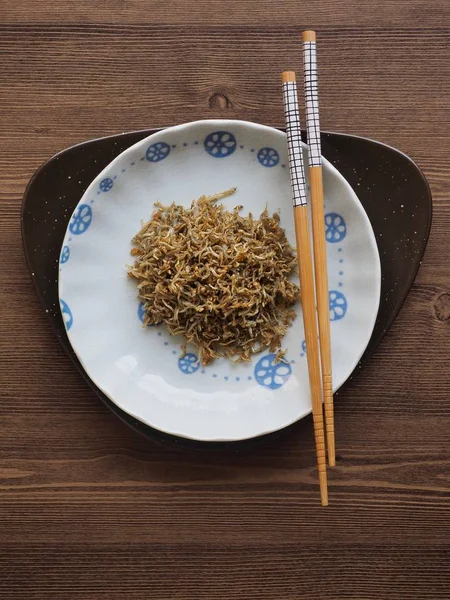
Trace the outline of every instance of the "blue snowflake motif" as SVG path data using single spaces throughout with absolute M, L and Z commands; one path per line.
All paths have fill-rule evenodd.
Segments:
M 347 301 L 345 295 L 339 291 L 333 290 L 329 292 L 329 299 L 330 317 L 330 321 L 334 321 L 342 319 L 345 315 L 347 311 Z
M 306 344 L 306 340 L 303 340 L 301 345 L 302 349 L 302 350 L 306 355 L 307 349 Z
M 137 313 L 139 319 L 144 325 L 145 321 L 146 313 L 145 306 L 143 302 L 140 302 L 138 306 Z M 147 326 L 151 327 L 155 327 L 161 323 L 155 324 L 152 323 Z M 160 335 L 162 334 L 157 334 Z
M 90 206 L 86 204 L 81 204 L 78 208 L 74 214 L 71 221 L 69 225 L 69 229 L 72 234 L 79 235 L 85 232 L 89 227 L 91 223 L 92 219 L 92 210 Z
M 111 190 L 113 186 L 113 180 L 110 178 L 104 178 L 100 183 L 100 190 L 103 192 L 107 192 Z
M 233 134 L 225 131 L 219 131 L 211 133 L 207 136 L 204 142 L 204 146 L 207 153 L 216 158 L 223 158 L 231 155 L 236 149 L 236 140 Z
M 195 354 L 191 353 L 186 353 L 183 357 L 178 359 L 178 364 L 179 368 L 183 373 L 187 374 L 191 374 L 195 372 L 199 369 L 200 365 L 198 358 Z
M 260 149 L 257 155 L 257 158 L 260 164 L 266 167 L 272 167 L 276 166 L 279 162 L 279 155 L 277 151 L 273 148 L 265 147 Z
M 153 144 L 147 149 L 146 153 L 146 157 L 147 161 L 152 162 L 158 162 L 164 159 L 169 155 L 170 151 L 170 147 L 167 143 L 163 142 L 160 142 Z
M 138 306 L 138 317 L 143 324 L 145 319 L 146 313 L 145 308 L 143 303 L 141 301 Z
M 325 215 L 325 220 L 326 240 L 331 243 L 336 243 L 342 241 L 346 236 L 347 230 L 345 221 L 342 216 L 336 213 L 329 213 Z
M 259 385 L 272 389 L 279 389 L 289 378 L 292 372 L 290 364 L 281 361 L 277 363 L 275 362 L 276 354 L 270 354 L 261 358 L 255 366 L 254 375 L 257 382 Z
M 60 301 L 60 305 L 63 318 L 65 325 L 67 331 L 69 331 L 73 323 L 73 316 L 71 311 L 69 307 L 65 301 L 61 299 Z
M 70 256 L 70 250 L 69 246 L 65 245 L 62 250 L 60 258 L 60 262 L 61 264 L 65 263 L 69 260 Z

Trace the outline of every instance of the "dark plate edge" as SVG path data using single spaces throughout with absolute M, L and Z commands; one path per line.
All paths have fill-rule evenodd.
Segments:
M 188 450 L 232 450 L 236 452 L 248 451 L 269 441 L 286 435 L 300 425 L 305 419 L 301 419 L 295 423 L 276 432 L 255 437 L 250 439 L 231 442 L 207 442 L 178 437 L 162 432 L 143 423 L 124 412 L 111 400 L 98 389 L 89 377 L 76 357 L 65 351 L 62 338 L 50 315 L 46 315 L 51 328 L 62 347 L 89 386 L 109 409 L 124 423 L 138 433 L 165 446 L 178 447 Z M 364 353 L 347 382 L 353 380 L 370 357 L 377 349 L 384 336 L 389 330 L 399 313 L 415 281 L 425 253 L 431 230 L 433 215 L 433 207 L 431 190 L 428 182 L 422 170 L 410 157 L 400 150 L 382 142 L 361 136 L 327 131 L 322 132 L 322 136 L 338 136 L 371 142 L 398 154 L 408 161 L 417 171 L 425 185 L 429 200 L 430 215 L 423 249 L 418 258 L 410 288 L 402 296 L 397 308 L 392 314 L 383 332 L 382 338 L 377 341 L 374 349 Z M 35 180 L 46 165 L 61 155 L 72 149 L 85 144 L 86 140 L 61 150 L 42 163 L 34 173 L 25 188 L 22 200 L 20 218 L 22 243 L 29 273 L 35 290 L 41 306 L 45 307 L 45 302 L 32 274 L 32 266 L 25 242 L 24 219 L 25 208 L 27 195 Z M 145 129 L 106 136 L 86 141 L 94 142 L 111 138 L 115 138 L 119 135 L 142 134 L 143 138 L 165 128 Z M 146 430 L 151 429 L 151 437 Z M 70 346 L 67 335 L 66 340 Z
M 365 351 L 353 373 L 350 376 L 347 381 L 352 380 L 362 367 L 377 349 L 386 333 L 388 332 L 403 306 L 414 284 L 421 266 L 427 248 L 432 226 L 433 216 L 433 205 L 431 189 L 427 179 L 422 170 L 415 161 L 402 151 L 394 147 L 370 138 L 349 134 L 344 134 L 336 132 L 322 132 L 322 135 L 337 135 L 349 138 L 367 141 L 383 147 L 390 151 L 394 152 L 408 161 L 416 170 L 419 174 L 426 188 L 429 200 L 430 215 L 423 249 L 418 258 L 410 287 L 401 297 L 401 300 L 396 311 L 393 311 L 392 315 L 383 331 L 383 335 L 376 345 L 375 349 L 369 353 Z M 355 192 L 358 197 L 357 191 Z

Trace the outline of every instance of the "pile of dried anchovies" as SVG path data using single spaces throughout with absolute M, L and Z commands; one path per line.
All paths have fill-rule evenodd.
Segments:
M 289 279 L 296 269 L 296 257 L 279 222 L 278 213 L 270 217 L 266 209 L 257 220 L 250 214 L 246 217 L 240 216 L 240 205 L 230 212 L 217 201 L 234 193 L 235 188 L 213 196 L 202 196 L 188 208 L 173 204 L 167 208 L 157 203 L 151 220 L 147 222 L 133 239 L 132 255 L 136 257 L 134 266 L 128 269 L 129 276 L 137 280 L 138 298 L 143 302 L 146 314 L 145 325 L 164 323 L 173 335 L 180 335 L 198 348 L 201 362 L 204 366 L 217 357 L 227 357 L 236 362 L 250 359 L 251 355 L 267 348 L 274 352 L 280 348 L 281 340 L 295 317 L 293 306 L 299 297 L 299 288 Z

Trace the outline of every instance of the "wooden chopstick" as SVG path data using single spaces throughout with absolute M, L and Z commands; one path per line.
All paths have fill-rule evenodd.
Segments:
M 328 497 L 325 450 L 324 422 L 323 417 L 321 380 L 314 285 L 314 280 L 309 231 L 302 149 L 296 78 L 294 72 L 282 72 L 282 83 L 291 183 L 294 212 L 297 251 L 300 279 L 303 319 L 307 352 L 308 370 L 311 396 L 321 502 L 324 507 L 328 504 Z
M 319 112 L 316 52 L 316 35 L 314 31 L 304 31 L 302 35 L 304 64 L 304 93 L 306 109 L 306 122 L 311 201 L 316 300 L 317 304 L 322 380 L 324 399 L 325 422 L 327 439 L 328 461 L 330 466 L 335 466 L 335 443 L 333 397 L 331 347 L 326 243 L 324 219 L 324 205 Z

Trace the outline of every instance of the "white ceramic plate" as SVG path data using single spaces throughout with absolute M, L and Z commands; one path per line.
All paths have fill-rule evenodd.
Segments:
M 126 264 L 133 263 L 130 256 L 131 240 L 143 221 L 150 218 L 155 201 L 179 203 L 188 206 L 192 199 L 237 186 L 237 193 L 224 201 L 226 206 L 244 205 L 244 212 L 259 214 L 267 204 L 270 211 L 280 211 L 281 222 L 291 242 L 295 243 L 285 134 L 269 127 L 240 121 L 211 120 L 180 125 L 152 135 L 120 154 L 92 183 L 84 194 L 69 223 L 60 259 L 59 289 L 61 308 L 72 347 L 94 383 L 124 411 L 151 426 L 167 433 L 203 441 L 226 441 L 247 439 L 284 428 L 311 412 L 311 406 L 301 311 L 284 339 L 289 365 L 273 363 L 273 356 L 268 352 L 255 356 L 252 362 L 235 365 L 221 358 L 206 368 L 198 367 L 194 348 L 180 361 L 180 339 L 172 338 L 163 326 L 143 328 L 134 282 L 127 277 Z M 324 160 L 325 220 L 328 254 L 334 390 L 339 388 L 352 372 L 365 349 L 374 327 L 380 296 L 380 264 L 374 235 L 368 218 L 352 188 L 333 166 Z

